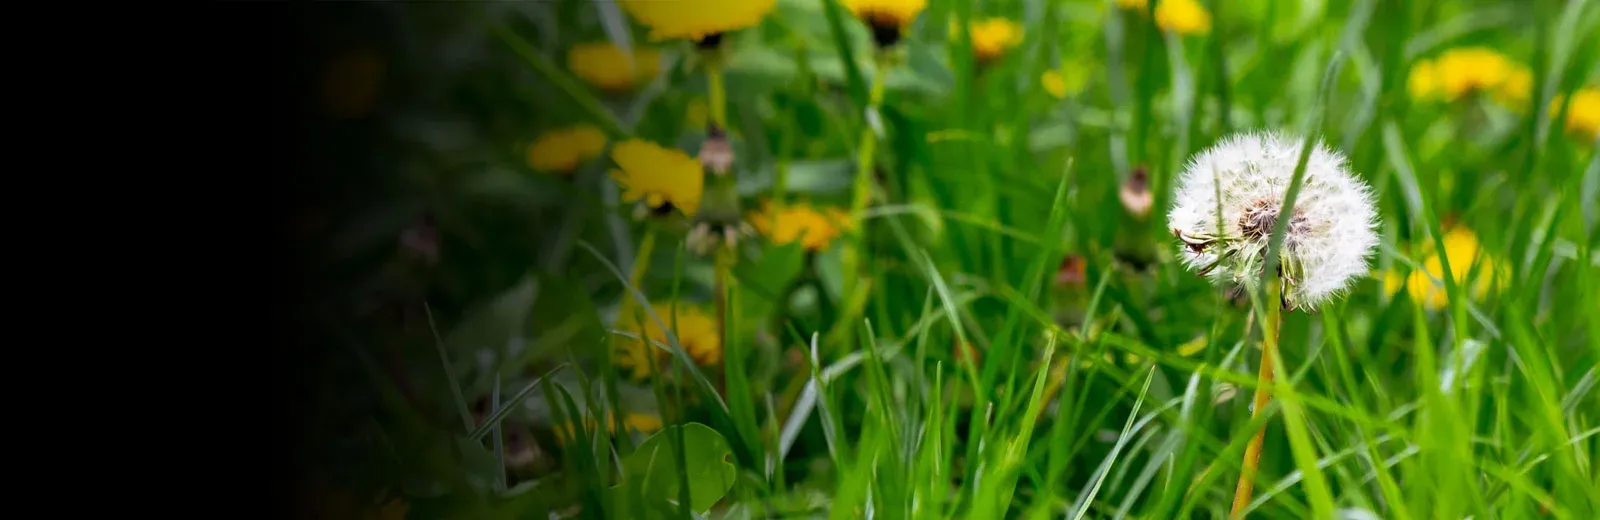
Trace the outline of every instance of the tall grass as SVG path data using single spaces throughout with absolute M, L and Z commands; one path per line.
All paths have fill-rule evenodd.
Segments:
M 323 436 L 341 440 L 307 462 L 364 498 L 391 489 L 417 518 L 680 517 L 743 518 L 1226 518 L 1251 434 L 1266 429 L 1249 515 L 1262 518 L 1600 518 L 1600 370 L 1600 275 L 1596 143 L 1569 136 L 1550 102 L 1600 80 L 1600 10 L 1590 2 L 1205 2 L 1217 17 L 1206 35 L 1164 33 L 1146 15 L 1105 2 L 934 0 L 908 33 L 905 64 L 888 72 L 874 63 L 868 33 L 834 0 L 783 0 L 759 27 L 728 35 L 727 111 L 746 208 L 773 195 L 847 208 L 857 179 L 873 180 L 860 239 L 814 255 L 759 239 L 746 240 L 730 275 L 722 364 L 700 367 L 674 333 L 660 344 L 670 361 L 641 381 L 624 378 L 612 347 L 639 337 L 619 324 L 634 317 L 677 330 L 651 302 L 712 300 L 712 265 L 684 250 L 681 233 L 662 231 L 642 258 L 644 277 L 628 277 L 646 230 L 617 205 L 601 158 L 564 181 L 525 172 L 521 146 L 540 129 L 576 122 L 693 151 L 705 134 L 683 123 L 686 107 L 709 89 L 687 48 L 670 46 L 657 82 L 625 98 L 595 93 L 560 66 L 566 44 L 602 40 L 645 46 L 644 33 L 606 2 L 390 6 L 413 50 L 388 47 L 396 64 L 381 140 L 400 177 L 380 208 L 429 206 L 441 218 L 443 262 L 388 279 L 397 219 L 357 221 L 334 241 L 374 253 L 338 259 L 329 272 L 401 286 L 399 304 L 427 308 L 425 325 L 403 330 L 333 305 L 326 321 L 342 338 L 323 383 L 340 389 Z M 1256 414 L 1248 410 L 1264 330 L 1247 303 L 1182 270 L 1164 216 L 1176 176 L 1192 153 L 1239 129 L 1295 130 L 1337 144 L 1376 193 L 1384 226 L 1374 276 L 1319 312 L 1284 312 L 1273 400 Z M 1485 97 L 1448 105 L 1411 99 L 1406 80 L 1414 62 L 1464 44 L 1492 47 L 1527 64 L 1534 77 L 1527 106 L 1504 107 Z M 1384 275 L 1427 268 L 1422 247 L 1444 250 L 1450 230 L 1471 229 L 1503 273 L 1451 255 L 1438 262 L 1474 266 L 1469 277 L 1438 279 L 1448 302 L 1437 309 L 1384 289 Z M 1018 21 L 1026 37 L 1003 60 L 979 68 L 957 26 L 990 15 Z M 1116 192 L 1136 166 L 1148 170 L 1155 208 L 1146 219 L 1128 214 Z M 1043 90 L 1039 75 L 1064 62 L 1087 76 L 1084 89 L 1059 100 Z M 634 412 L 662 419 L 659 435 L 590 426 L 558 443 L 561 424 L 603 425 Z M 1053 281 L 1065 257 L 1083 260 L 1083 281 L 1061 285 Z M 857 267 L 871 289 L 852 302 Z M 1477 279 L 1498 276 L 1502 283 L 1479 295 Z M 870 109 L 881 115 L 882 134 L 864 119 Z

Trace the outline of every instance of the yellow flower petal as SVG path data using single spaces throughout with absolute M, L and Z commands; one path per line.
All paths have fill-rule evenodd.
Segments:
M 969 27 L 971 42 L 975 60 L 981 63 L 987 63 L 995 60 L 1022 41 L 1022 28 L 1014 22 L 1004 18 L 991 18 L 972 23 Z
M 527 160 L 530 167 L 538 171 L 557 174 L 568 174 L 581 164 L 599 156 L 603 152 L 606 142 L 606 135 L 594 126 L 582 125 L 574 127 L 554 130 L 541 135 L 528 147 Z
M 835 208 L 820 211 L 813 207 L 805 204 L 788 204 L 779 210 L 769 202 L 764 204 L 761 212 L 750 215 L 749 219 L 753 227 L 776 244 L 787 244 L 799 241 L 807 251 L 821 251 L 827 249 L 851 225 L 846 212 Z
M 842 0 L 843 6 L 868 25 L 876 27 L 890 27 L 903 29 L 909 26 L 915 19 L 918 14 L 926 8 L 927 0 Z
M 657 51 L 647 48 L 635 47 L 631 56 L 620 48 L 610 43 L 590 43 L 575 45 L 568 50 L 568 67 L 576 76 L 605 91 L 613 93 L 626 92 L 648 81 L 658 73 L 660 56 Z
M 1600 135 L 1600 87 L 1587 87 L 1574 93 L 1570 105 L 1567 109 L 1567 115 L 1564 127 L 1568 133 L 1581 139 L 1586 143 L 1593 143 L 1597 135 Z M 1565 96 L 1558 96 L 1551 104 L 1550 109 L 1552 117 L 1558 116 Z
M 697 40 L 710 35 L 728 32 L 756 25 L 767 14 L 774 9 L 777 0 L 680 0 L 674 1 L 652 0 L 621 0 L 621 6 L 640 23 L 651 28 L 651 37 L 656 40 L 684 38 Z
M 699 161 L 676 149 L 668 149 L 647 141 L 635 139 L 619 143 L 614 146 L 611 154 L 620 169 L 612 170 L 611 175 L 624 189 L 623 200 L 631 202 L 644 198 L 652 209 L 658 209 L 668 203 L 691 218 L 698 209 L 703 192 L 704 175 Z

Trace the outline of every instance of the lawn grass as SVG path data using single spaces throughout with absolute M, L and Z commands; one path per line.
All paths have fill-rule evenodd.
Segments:
M 898 61 L 877 60 L 869 32 L 836 0 L 784 0 L 759 24 L 723 37 L 725 96 L 714 96 L 702 60 L 687 42 L 659 42 L 614 4 L 571 1 L 507 4 L 342 6 L 352 17 L 385 15 L 389 29 L 354 32 L 389 59 L 383 102 L 366 120 L 328 124 L 330 139 L 387 176 L 382 188 L 348 187 L 341 220 L 326 235 L 325 277 L 339 282 L 318 315 L 336 340 L 314 386 L 329 389 L 305 419 L 315 446 L 295 462 L 356 499 L 399 496 L 410 518 L 1227 518 L 1250 436 L 1266 428 L 1258 476 L 1245 512 L 1256 518 L 1600 518 L 1600 328 L 1600 157 L 1595 140 L 1566 130 L 1573 92 L 1600 86 L 1600 8 L 1588 1 L 1203 2 L 1214 18 L 1205 34 L 1177 34 L 1112 1 L 933 0 L 908 31 Z M 1348 155 L 1351 169 L 1373 188 L 1382 225 L 1372 273 L 1339 300 L 1265 326 L 1259 297 L 1233 295 L 1184 269 L 1165 215 L 1189 157 L 1236 131 L 1269 129 L 1320 140 Z M 593 125 L 615 143 L 637 138 L 695 155 L 708 136 L 690 106 L 724 105 L 742 211 L 769 201 L 862 210 L 854 227 L 821 252 L 745 235 L 726 274 L 687 246 L 688 220 L 638 220 L 606 172 L 618 166 L 605 154 L 564 177 L 530 171 L 524 150 L 539 133 L 579 123 Z M 1451 103 L 1414 97 L 1407 79 L 1420 62 L 1468 45 L 1493 48 L 1529 70 L 1528 94 L 1510 103 L 1483 92 Z M 661 50 L 660 75 L 626 94 L 605 94 L 565 67 L 567 45 L 606 41 Z M 1022 27 L 1022 40 L 993 63 L 974 60 L 968 21 L 1003 16 Z M 421 262 L 393 242 L 424 208 L 437 219 L 439 262 Z M 670 331 L 650 344 L 670 354 L 635 378 L 617 347 L 641 341 L 635 319 Z M 1434 250 L 1434 275 L 1464 265 L 1465 277 L 1436 276 L 1440 302 L 1385 289 L 1385 276 L 1426 272 Z M 669 302 L 708 309 L 719 358 L 708 364 L 680 312 L 661 312 Z M 1268 406 L 1250 413 L 1264 329 L 1280 342 Z M 1146 171 L 1152 210 L 1132 212 L 1118 197 L 1136 167 Z M 1048 69 L 1082 75 L 1082 87 L 1056 98 L 1040 82 Z M 1454 257 L 1453 232 L 1471 231 L 1487 260 Z M 376 288 L 396 313 L 357 313 Z M 1083 268 L 1077 280 L 1057 282 L 1066 259 Z M 658 421 L 630 431 L 633 415 Z M 1276 252 L 1288 221 L 1272 234 Z

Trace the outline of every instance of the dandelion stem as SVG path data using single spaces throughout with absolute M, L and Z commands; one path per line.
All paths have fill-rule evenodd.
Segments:
M 870 94 L 857 152 L 857 175 L 854 182 L 852 195 L 851 216 L 858 222 L 864 220 L 866 210 L 870 203 L 875 154 L 878 136 L 875 130 L 875 121 L 878 109 L 882 102 L 887 66 L 881 57 L 876 63 Z M 844 286 L 843 297 L 851 298 L 858 289 L 861 275 L 861 262 L 866 244 L 866 232 L 865 225 L 856 226 L 853 246 L 844 251 L 844 271 L 847 282 Z
M 728 297 L 732 287 L 731 267 L 736 258 L 734 249 L 730 247 L 723 247 L 718 250 L 715 258 L 714 289 L 718 331 L 720 348 L 727 349 L 729 338 L 729 314 Z M 724 365 L 721 378 L 717 381 L 717 390 L 721 393 L 726 394 L 726 373 L 730 367 L 726 366 L 728 359 L 724 354 L 723 359 Z
M 1267 315 L 1262 323 L 1263 336 L 1262 349 L 1257 386 L 1254 396 L 1251 413 L 1252 419 L 1261 414 L 1270 399 L 1269 388 L 1274 379 L 1273 366 L 1278 347 L 1281 316 L 1281 282 L 1274 277 L 1268 281 L 1266 288 L 1267 299 L 1261 303 Z M 1230 517 L 1239 518 L 1250 502 L 1254 483 L 1264 442 L 1266 425 L 1263 424 L 1247 445 Z
M 706 67 L 709 89 L 709 113 L 713 124 L 720 128 L 726 128 L 726 94 L 721 63 L 715 59 L 707 61 Z
M 641 240 L 631 269 L 630 277 L 628 282 L 631 287 L 638 288 L 649 267 L 649 260 L 652 253 L 656 235 L 654 229 L 647 226 L 644 235 Z M 617 320 L 627 319 L 632 309 L 633 298 L 623 297 L 617 315 Z

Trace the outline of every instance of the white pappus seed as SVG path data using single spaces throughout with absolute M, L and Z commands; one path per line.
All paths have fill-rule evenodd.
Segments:
M 1167 223 L 1179 240 L 1179 253 L 1186 267 L 1207 276 L 1220 285 L 1253 287 L 1258 283 L 1268 243 L 1300 155 L 1302 139 L 1276 132 L 1250 132 L 1232 135 L 1192 157 L 1178 179 Z M 1346 158 L 1319 141 L 1315 144 L 1305 169 L 1303 184 L 1294 205 L 1280 257 L 1284 305 L 1289 308 L 1313 308 L 1345 291 L 1351 281 L 1368 272 L 1368 260 L 1378 242 L 1376 213 L 1370 187 L 1348 170 Z

